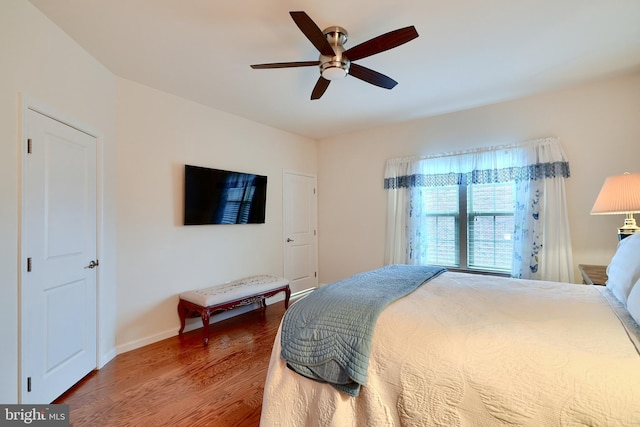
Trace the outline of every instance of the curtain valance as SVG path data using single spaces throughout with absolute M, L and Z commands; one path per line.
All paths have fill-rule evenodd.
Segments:
M 412 157 L 387 160 L 384 183 L 384 189 L 445 186 L 450 185 L 529 181 L 550 178 L 566 178 L 570 176 L 570 169 L 561 146 L 556 138 L 547 138 L 509 146 L 500 146 L 427 157 Z

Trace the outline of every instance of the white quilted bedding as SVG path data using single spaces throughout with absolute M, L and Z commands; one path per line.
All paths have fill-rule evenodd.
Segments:
M 276 338 L 264 393 L 261 426 L 534 426 L 640 426 L 640 356 L 623 325 L 597 287 L 511 279 L 447 272 L 387 307 L 379 317 L 373 337 L 367 383 L 356 399 L 341 393 L 330 386 L 307 379 L 288 369 L 280 358 L 280 334 Z

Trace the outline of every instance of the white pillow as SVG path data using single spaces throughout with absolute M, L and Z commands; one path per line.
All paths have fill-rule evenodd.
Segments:
M 619 241 L 616 252 L 607 268 L 608 279 L 606 285 L 621 303 L 627 306 L 627 300 L 633 286 L 640 277 L 640 232 Z
M 638 280 L 632 289 L 629 295 L 627 302 L 627 309 L 629 313 L 640 326 L 640 280 Z

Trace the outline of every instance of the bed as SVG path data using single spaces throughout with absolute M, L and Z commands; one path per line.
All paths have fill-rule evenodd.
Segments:
M 282 324 L 275 341 L 264 391 L 261 426 L 555 426 L 587 425 L 598 426 L 640 426 L 640 234 L 622 241 L 608 268 L 609 280 L 606 287 L 516 279 L 451 272 L 443 272 L 385 307 L 376 319 L 371 339 L 366 382 L 355 397 L 328 383 L 314 380 L 291 370 L 282 358 Z

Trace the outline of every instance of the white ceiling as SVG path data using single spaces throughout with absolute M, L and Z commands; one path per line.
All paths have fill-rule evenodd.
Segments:
M 303 0 L 29 0 L 115 75 L 274 127 L 318 139 L 384 124 L 454 111 L 533 94 L 620 73 L 640 69 L 640 0 Z M 294 23 L 288 11 L 304 10 L 321 29 L 338 24 L 350 33 L 345 49 L 397 28 L 414 25 L 420 36 L 406 45 L 357 61 L 400 82 L 393 90 L 382 89 L 352 77 L 333 82 L 320 100 L 310 101 L 310 95 L 319 74 L 317 67 L 253 70 L 249 64 L 317 60 L 319 54 Z

